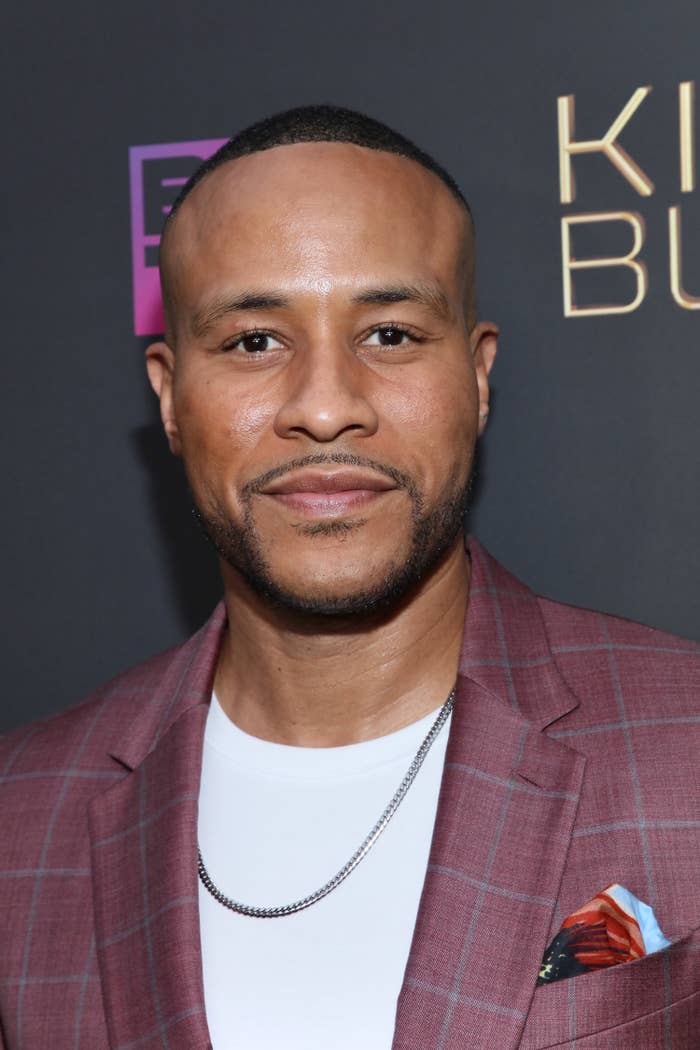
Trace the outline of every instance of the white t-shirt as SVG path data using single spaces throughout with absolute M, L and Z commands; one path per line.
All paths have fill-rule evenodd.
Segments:
M 401 986 L 426 870 L 449 727 L 444 725 L 406 797 L 369 854 L 341 885 L 308 909 L 285 918 L 246 918 L 223 907 L 199 884 L 200 917 L 206 1014 L 214 1050 L 389 1050 L 392 1041 L 397 997 Z M 204 862 L 215 884 L 228 896 L 249 905 L 270 906 L 294 902 L 319 888 L 344 865 L 374 825 L 405 774 L 438 711 L 399 731 L 359 744 L 329 748 L 301 748 L 271 743 L 244 733 L 233 724 L 213 697 L 205 731 L 198 832 Z

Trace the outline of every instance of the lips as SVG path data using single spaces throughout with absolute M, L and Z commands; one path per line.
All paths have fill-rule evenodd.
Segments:
M 396 485 L 389 479 L 371 471 L 344 468 L 336 470 L 305 470 L 287 474 L 266 486 L 263 494 L 274 498 L 276 502 L 305 517 L 328 518 L 340 517 L 363 509 L 386 493 L 396 489 Z
M 263 491 L 269 495 L 288 495 L 296 493 L 337 493 L 357 491 L 379 492 L 391 490 L 396 487 L 392 481 L 373 472 L 347 469 L 330 471 L 307 470 L 286 475 L 269 484 Z

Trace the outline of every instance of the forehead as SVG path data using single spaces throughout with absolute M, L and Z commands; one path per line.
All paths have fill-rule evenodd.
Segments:
M 178 309 L 193 307 L 202 295 L 217 291 L 217 284 L 315 284 L 331 291 L 364 278 L 425 279 L 449 284 L 459 282 L 468 245 L 468 216 L 441 179 L 414 161 L 400 156 L 343 143 L 305 143 L 278 147 L 229 161 L 203 179 L 182 205 L 165 240 L 163 265 L 169 296 Z

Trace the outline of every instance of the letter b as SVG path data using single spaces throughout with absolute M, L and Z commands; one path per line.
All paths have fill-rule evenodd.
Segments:
M 628 212 L 609 212 L 572 215 L 562 217 L 562 263 L 564 316 L 574 317 L 631 313 L 641 304 L 647 292 L 648 278 L 646 267 L 637 257 L 644 241 L 644 221 L 639 214 Z M 576 307 L 572 271 L 605 267 L 627 267 L 634 272 L 636 279 L 636 294 L 630 302 L 619 304 L 604 304 L 581 307 Z M 598 222 L 626 222 L 633 228 L 633 246 L 625 255 L 577 260 L 572 256 L 571 235 L 571 226 Z

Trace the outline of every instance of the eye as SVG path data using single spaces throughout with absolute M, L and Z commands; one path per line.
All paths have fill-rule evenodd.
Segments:
M 364 341 L 367 345 L 381 346 L 388 347 L 405 345 L 410 342 L 419 342 L 420 340 L 404 328 L 397 325 L 384 325 L 374 330 Z
M 249 355 L 260 354 L 269 351 L 283 348 L 281 342 L 268 333 L 263 331 L 251 331 L 240 336 L 234 341 L 229 342 L 222 348 L 226 351 L 229 351 L 238 349 Z

